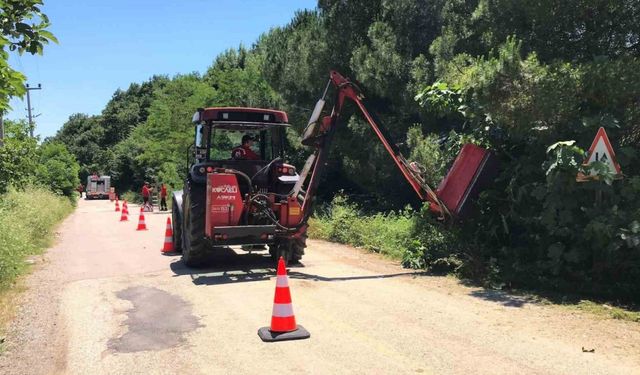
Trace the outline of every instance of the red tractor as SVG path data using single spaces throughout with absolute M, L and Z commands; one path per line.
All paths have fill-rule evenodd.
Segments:
M 173 194 L 174 243 L 187 266 L 197 266 L 203 263 L 212 251 L 234 245 L 267 246 L 274 260 L 282 256 L 288 263 L 301 260 L 306 244 L 307 221 L 311 215 L 314 199 L 336 128 L 340 123 L 343 108 L 347 98 L 355 103 L 405 178 L 421 200 L 430 202 L 430 209 L 444 220 L 460 218 L 469 210 L 469 205 L 483 184 L 490 180 L 495 170 L 492 154 L 486 150 L 470 144 L 464 146 L 447 175 L 436 190 L 431 189 L 420 173 L 420 166 L 405 159 L 398 148 L 390 141 L 386 131 L 367 108 L 364 96 L 356 84 L 333 70 L 322 98 L 318 101 L 302 138 L 302 144 L 314 148 L 299 175 L 295 167 L 283 162 L 283 143 L 288 120 L 286 112 L 266 109 L 242 108 L 215 108 L 199 109 L 193 117 L 196 128 L 194 150 L 195 160 L 190 166 L 184 189 Z M 336 89 L 331 112 L 323 116 L 326 96 L 332 86 Z M 251 142 L 256 142 L 257 152 L 251 149 Z
M 297 200 L 289 195 L 299 178 L 295 167 L 284 162 L 283 157 L 285 130 L 289 127 L 287 113 L 275 110 L 247 108 L 207 108 L 198 110 L 192 119 L 196 126 L 194 152 L 195 159 L 190 166 L 184 189 L 173 193 L 174 246 L 182 253 L 183 260 L 187 266 L 197 266 L 203 263 L 210 254 L 218 249 L 234 245 L 243 245 L 250 248 L 267 245 L 272 256 L 276 259 L 282 256 L 289 261 L 299 261 L 304 253 L 306 234 L 306 225 L 302 219 L 301 207 Z M 250 144 L 255 144 L 255 152 Z

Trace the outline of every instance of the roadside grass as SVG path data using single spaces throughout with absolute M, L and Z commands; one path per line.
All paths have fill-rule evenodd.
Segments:
M 319 210 L 318 214 L 309 221 L 309 237 L 346 244 L 382 254 L 396 260 L 401 260 L 407 250 L 407 241 L 410 236 L 412 225 L 412 220 L 408 213 L 402 212 L 379 213 L 368 216 L 361 213 L 356 206 L 347 202 L 341 197 L 336 197 L 330 209 Z
M 640 323 L 640 311 L 629 310 L 625 308 L 619 307 L 606 303 L 598 303 L 588 300 L 580 300 L 576 305 L 570 306 L 581 311 L 587 312 L 601 317 L 627 321 Z
M 69 198 L 58 196 L 42 188 L 34 187 L 28 187 L 22 191 L 12 190 L 0 197 L 0 330 L 12 316 L 16 296 L 20 289 L 19 285 L 16 281 L 20 275 L 27 271 L 29 266 L 26 261 L 28 256 L 40 254 L 52 244 L 54 238 L 53 233 L 55 226 L 69 214 L 73 211 L 74 205 Z
M 412 227 L 416 212 L 406 211 L 365 215 L 356 205 L 349 202 L 343 196 L 337 196 L 331 205 L 320 208 L 314 217 L 309 220 L 308 234 L 310 238 L 318 239 L 345 244 L 375 252 L 397 261 L 402 261 L 405 266 L 414 264 L 405 261 L 416 257 L 412 243 L 415 233 Z M 499 292 L 516 298 L 527 303 L 556 306 L 588 313 L 601 318 L 607 318 L 640 323 L 640 307 L 618 304 L 607 301 L 599 301 L 589 300 L 579 295 L 570 295 L 541 290 L 503 289 Z M 428 266 L 424 263 L 416 263 L 420 268 L 424 268 L 436 275 L 455 275 L 462 284 L 469 286 L 482 287 L 482 283 L 464 278 L 455 272 L 439 272 L 436 261 Z M 438 248 L 437 243 L 441 241 L 435 232 L 420 240 L 433 242 L 426 252 L 437 252 Z M 430 255 L 425 253 L 421 257 Z M 489 287 L 486 291 L 493 291 Z
M 470 293 L 474 296 L 510 305 L 513 301 L 523 305 L 528 304 L 547 306 L 552 306 L 573 311 L 578 311 L 589 314 L 602 319 L 612 319 L 640 323 L 640 306 L 627 304 L 615 303 L 610 301 L 593 299 L 589 299 L 583 295 L 562 293 L 545 290 L 509 289 L 499 290 L 497 289 L 485 288 L 478 284 L 468 280 L 459 280 L 460 283 L 466 286 L 476 288 L 483 288 L 480 293 Z

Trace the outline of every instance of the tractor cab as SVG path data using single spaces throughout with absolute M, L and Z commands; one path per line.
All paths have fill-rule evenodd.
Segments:
M 281 111 L 265 109 L 224 107 L 200 109 L 194 114 L 195 136 L 193 154 L 194 160 L 190 168 L 190 175 L 194 181 L 204 181 L 206 174 L 218 169 L 229 169 L 241 172 L 243 175 L 239 182 L 242 195 L 248 193 L 252 185 L 258 191 L 288 194 L 298 178 L 295 167 L 283 163 L 286 128 L 289 127 L 287 114 Z

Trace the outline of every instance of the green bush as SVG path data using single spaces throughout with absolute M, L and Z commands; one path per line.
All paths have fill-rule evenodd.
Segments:
M 581 63 L 541 63 L 535 53 L 522 57 L 520 41 L 509 37 L 490 57 L 457 56 L 449 65 L 440 67 L 450 84 L 430 85 L 416 97 L 425 107 L 437 103 L 436 108 L 453 123 L 463 124 L 466 136 L 495 151 L 501 164 L 499 177 L 481 195 L 475 217 L 465 221 L 449 246 L 456 247 L 464 244 L 464 249 L 449 248 L 448 253 L 459 254 L 463 263 L 459 271 L 488 281 L 520 286 L 576 292 L 629 300 L 640 300 L 640 177 L 638 173 L 637 105 L 627 99 L 640 94 L 640 59 L 627 57 L 611 60 L 603 57 Z M 599 126 L 605 127 L 616 149 L 625 178 L 618 181 L 598 162 L 590 168 L 600 181 L 576 183 L 576 174 L 584 168 L 585 150 L 576 146 L 588 147 Z M 425 235 L 437 243 L 439 237 L 426 228 Z
M 311 220 L 309 233 L 310 237 L 347 244 L 382 254 L 401 261 L 406 268 L 425 269 L 438 273 L 456 273 L 466 277 L 472 277 L 474 271 L 466 261 L 470 256 L 459 243 L 455 228 L 446 227 L 435 221 L 426 204 L 417 212 L 408 208 L 400 212 L 367 214 L 355 204 L 350 202 L 342 195 L 337 195 L 328 207 L 320 210 L 316 217 Z
M 400 212 L 379 213 L 372 215 L 367 215 L 354 204 L 347 201 L 343 195 L 337 195 L 329 207 L 318 214 L 311 222 L 309 235 L 313 237 L 360 247 L 398 259 L 402 258 L 406 251 L 408 238 L 411 234 L 414 213 L 410 209 Z
M 37 254 L 52 243 L 53 235 L 53 229 L 59 222 L 73 210 L 72 204 L 69 200 L 56 195 L 46 189 L 35 187 L 28 187 L 21 191 L 11 190 L 6 194 L 0 197 L 0 289 L 7 288 L 25 268 L 25 258 L 30 255 Z
M 37 164 L 37 141 L 29 136 L 29 129 L 28 124 L 24 121 L 15 122 L 13 121 L 4 121 L 5 135 L 2 146 L 0 146 L 0 194 L 5 193 L 10 186 L 24 186 L 33 181 L 33 174 Z
M 45 142 L 38 150 L 40 157 L 40 161 L 36 171 L 35 177 L 37 182 L 42 185 L 51 189 L 54 193 L 71 197 L 75 196 L 76 189 L 80 182 L 78 175 L 80 168 L 78 163 L 74 156 L 69 152 L 64 144 L 60 142 Z

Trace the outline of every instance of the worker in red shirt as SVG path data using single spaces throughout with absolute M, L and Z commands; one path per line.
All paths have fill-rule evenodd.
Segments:
M 142 188 L 143 206 L 147 207 L 149 204 L 149 200 L 151 192 L 151 189 L 148 182 L 144 182 L 144 184 Z
M 235 160 L 260 160 L 260 157 L 253 151 L 251 147 L 253 146 L 255 139 L 252 135 L 247 134 L 242 137 L 242 144 L 232 150 L 232 158 Z
M 164 183 L 161 184 L 160 193 L 160 210 L 163 211 L 167 211 L 167 202 L 166 204 L 167 191 L 166 187 Z

